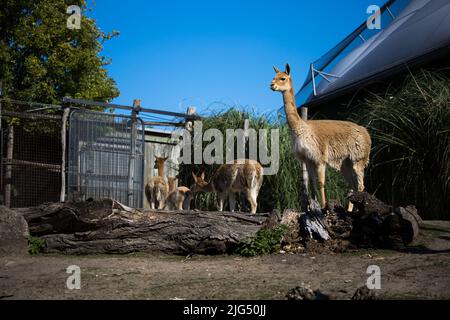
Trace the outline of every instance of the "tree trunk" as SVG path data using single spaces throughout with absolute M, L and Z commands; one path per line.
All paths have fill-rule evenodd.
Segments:
M 224 212 L 172 211 L 137 210 L 123 205 L 109 198 L 97 201 L 70 203 L 55 203 L 32 208 L 19 209 L 28 223 L 31 235 L 40 236 L 46 241 L 45 252 L 59 252 L 79 254 L 100 253 L 127 253 L 136 251 L 143 252 L 163 252 L 177 254 L 219 254 L 232 252 L 240 240 L 256 233 L 267 218 L 267 214 L 250 215 L 242 213 Z

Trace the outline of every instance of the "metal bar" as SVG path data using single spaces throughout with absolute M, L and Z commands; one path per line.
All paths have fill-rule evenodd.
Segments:
M 11 190 L 12 170 L 12 166 L 10 165 L 6 165 L 5 176 L 5 189 L 4 194 L 5 202 L 5 206 L 9 208 L 11 207 Z M 10 124 L 8 125 L 7 146 L 7 153 L 6 157 L 8 161 L 12 161 L 13 159 L 14 137 L 14 127 Z
M 176 123 L 170 122 L 161 122 L 145 121 L 144 123 L 145 125 L 162 126 L 166 126 L 181 127 L 185 127 L 185 123 L 183 122 Z
M 2 116 L 6 116 L 22 118 L 28 118 L 33 120 L 44 119 L 51 119 L 58 120 L 62 119 L 62 116 L 60 115 L 48 115 L 38 114 L 40 115 L 29 113 L 20 112 L 10 111 L 3 111 L 2 114 Z
M 387 4 L 386 9 L 390 15 L 393 20 L 396 18 L 395 16 L 390 9 L 388 5 Z
M 75 99 L 64 97 L 62 102 L 68 103 L 88 105 L 93 106 L 97 106 L 105 108 L 110 108 L 128 110 L 133 110 L 134 107 L 115 104 L 93 101 L 81 99 Z M 181 113 L 167 111 L 155 109 L 144 108 L 140 108 L 139 112 L 145 112 L 158 114 L 171 116 L 189 119 L 198 119 L 201 118 L 197 115 L 189 115 Z
M 317 95 L 316 90 L 315 81 L 314 66 L 311 62 L 310 67 L 310 69 L 312 81 L 313 87 L 313 93 L 315 97 Z
M 48 108 L 61 108 L 63 107 L 59 105 L 47 104 L 43 103 L 35 102 L 24 101 L 6 98 L 0 98 L 0 100 L 1 100 L 5 102 L 9 102 L 15 104 L 33 106 L 38 106 Z
M 3 154 L 3 145 L 4 145 L 3 141 L 3 137 L 2 118 L 2 104 L 1 104 L 3 93 L 2 82 L 0 79 L 0 155 L 4 155 Z M 2 161 L 3 157 L 1 156 L 0 159 L 0 189 L 3 190 L 3 184 L 4 180 L 3 171 L 3 165 Z M 3 204 L 5 203 L 0 203 Z
M 20 165 L 36 167 L 50 169 L 50 170 L 60 172 L 61 166 L 56 164 L 49 164 L 37 162 L 22 160 L 9 158 L 7 157 L 8 158 L 3 158 L 3 163 L 6 165 Z
M 70 112 L 70 108 L 66 107 L 64 111 L 62 118 L 61 140 L 62 153 L 61 174 L 61 185 L 60 198 L 60 202 L 64 202 L 65 200 L 66 188 L 66 154 L 67 132 L 67 123 Z
M 323 71 L 315 70 L 316 72 L 322 75 L 322 74 L 333 77 L 338 78 L 339 78 L 341 77 L 330 73 L 328 73 Z
M 330 79 L 319 71 L 318 74 L 323 77 L 326 81 L 330 83 L 332 81 Z

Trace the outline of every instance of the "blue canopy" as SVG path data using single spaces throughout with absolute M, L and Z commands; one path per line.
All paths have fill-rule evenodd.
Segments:
M 385 76 L 389 71 L 398 70 L 407 63 L 443 50 L 448 54 L 450 47 L 450 0 L 390 0 L 381 9 L 381 29 L 369 29 L 365 22 L 336 46 L 319 59 L 311 64 L 311 69 L 303 86 L 296 95 L 297 106 L 307 105 L 332 98 L 355 87 Z

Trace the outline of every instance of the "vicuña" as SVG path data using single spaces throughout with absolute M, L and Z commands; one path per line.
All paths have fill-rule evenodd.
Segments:
M 164 208 L 166 199 L 169 192 L 169 187 L 164 177 L 164 164 L 168 157 L 156 157 L 155 166 L 158 170 L 158 176 L 150 178 L 148 182 L 145 187 L 145 192 L 147 199 L 150 204 L 151 209 L 156 209 L 154 208 L 162 209 Z
M 195 184 L 191 189 L 194 192 L 202 191 L 209 192 L 217 192 L 218 196 L 218 210 L 222 212 L 224 202 L 228 195 L 230 211 L 234 211 L 236 202 L 235 193 L 244 192 L 245 195 L 251 206 L 251 213 L 256 213 L 257 207 L 257 197 L 263 181 L 263 168 L 257 161 L 248 159 L 240 159 L 221 165 L 211 178 L 209 182 L 206 182 L 204 172 L 197 176 L 192 172 Z
M 353 190 L 364 191 L 364 170 L 368 163 L 371 147 L 371 139 L 367 130 L 363 127 L 348 121 L 322 120 L 304 120 L 299 116 L 296 105 L 292 80 L 290 76 L 290 67 L 288 63 L 284 72 L 274 67 L 276 74 L 271 84 L 271 90 L 282 92 L 287 121 L 291 130 L 294 153 L 297 159 L 305 163 L 310 178 L 315 188 L 317 187 L 317 180 L 320 191 L 322 208 L 326 203 L 324 188 L 325 184 L 326 165 L 341 171 L 346 181 Z M 353 205 L 349 204 L 348 211 L 352 210 Z

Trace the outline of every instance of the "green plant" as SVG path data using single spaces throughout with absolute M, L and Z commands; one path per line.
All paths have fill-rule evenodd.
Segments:
M 27 237 L 29 249 L 28 250 L 29 254 L 34 255 L 38 254 L 42 252 L 43 252 L 44 248 L 46 244 L 45 240 L 38 237 L 32 236 L 31 235 Z
M 356 108 L 352 119 L 366 126 L 369 130 L 373 141 L 372 146 L 371 160 L 368 172 L 368 182 L 366 186 L 372 192 L 376 192 L 377 197 L 396 206 L 401 205 L 415 204 L 418 208 L 419 212 L 424 218 L 441 219 L 449 219 L 450 205 L 450 78 L 442 73 L 422 70 L 414 74 L 410 74 L 402 84 L 390 87 L 384 95 L 376 95 L 366 100 Z
M 280 225 L 272 229 L 259 229 L 255 235 L 244 239 L 238 244 L 236 251 L 237 254 L 248 257 L 267 254 L 274 252 L 280 249 L 282 239 L 287 230 L 287 226 L 283 225 Z

